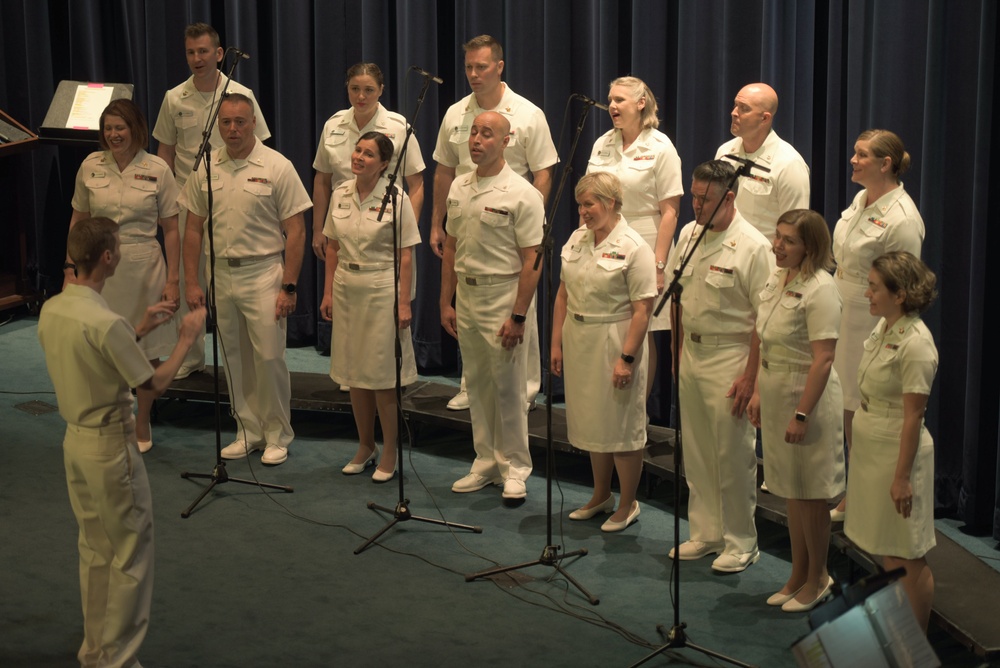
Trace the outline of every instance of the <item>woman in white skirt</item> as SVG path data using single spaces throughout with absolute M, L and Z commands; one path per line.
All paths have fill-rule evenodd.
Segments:
M 766 601 L 790 613 L 810 610 L 828 594 L 833 583 L 826 568 L 831 525 L 827 502 L 844 491 L 843 421 L 842 389 L 833 365 L 841 313 L 841 297 L 828 270 L 832 267 L 831 237 L 822 215 L 804 208 L 787 212 L 778 219 L 772 249 L 778 266 L 761 291 L 756 327 L 761 343 L 760 365 L 755 392 L 748 407 L 751 422 L 761 429 L 766 477 L 771 493 L 786 498 L 793 570 L 783 587 Z
M 327 238 L 324 294 L 321 306 L 321 316 L 333 322 L 331 349 L 331 378 L 339 384 L 349 386 L 352 408 L 359 434 L 359 446 L 354 458 L 341 470 L 346 475 L 362 473 L 370 464 L 378 464 L 372 478 L 376 482 L 386 482 L 394 478 L 397 462 L 397 399 L 395 391 L 394 321 L 393 302 L 398 293 L 398 326 L 402 354 L 401 385 L 416 382 L 417 376 L 410 333 L 412 288 L 412 247 L 420 243 L 420 237 L 412 207 L 406 194 L 397 187 L 380 223 L 378 217 L 388 182 L 383 176 L 393 155 L 393 143 L 380 132 L 367 132 L 357 141 L 350 166 L 355 178 L 342 183 L 334 190 L 324 231 Z M 393 269 L 393 221 L 398 223 L 396 254 L 399 260 L 398 288 Z M 375 414 L 379 416 L 384 441 L 381 459 L 374 438 Z
M 852 442 L 851 425 L 854 413 L 860 404 L 856 376 L 863 349 L 862 344 L 878 320 L 869 313 L 865 292 L 872 260 L 888 251 L 903 250 L 919 257 L 925 232 L 924 224 L 915 204 L 906 192 L 900 179 L 910 166 L 910 157 L 899 137 L 890 131 L 875 129 L 863 132 L 857 139 L 851 161 L 852 181 L 863 186 L 837 224 L 833 234 L 834 256 L 837 266 L 835 277 L 844 305 L 841 327 L 836 353 L 835 367 L 841 379 L 844 396 L 844 428 L 849 449 Z M 835 521 L 843 521 L 846 499 L 831 513 Z
M 858 547 L 873 555 L 881 555 L 886 571 L 902 567 L 907 574 L 901 580 L 918 622 L 926 633 L 933 601 L 934 579 L 924 555 L 935 545 L 933 488 L 934 480 L 933 441 L 924 424 L 924 413 L 938 364 L 938 354 L 931 334 L 918 315 L 929 307 L 935 296 L 936 277 L 924 263 L 908 252 L 891 252 L 876 259 L 869 273 L 867 294 L 871 314 L 880 319 L 866 341 L 857 376 L 861 399 L 860 410 L 855 413 L 853 424 L 852 472 L 847 487 L 848 508 L 860 510 L 848 513 L 844 532 Z
M 614 127 L 595 141 L 587 168 L 588 173 L 609 172 L 617 176 L 621 183 L 623 202 L 621 215 L 653 251 L 658 293 L 664 289 L 666 263 L 677 226 L 680 199 L 683 192 L 681 159 L 670 139 L 657 129 L 659 125 L 657 102 L 651 90 L 640 78 L 628 76 L 618 78 L 611 82 L 608 97 L 609 114 Z M 657 352 L 652 332 L 670 330 L 669 309 L 664 309 L 658 317 L 651 318 L 648 336 L 648 372 L 645 397 L 651 394 L 657 365 Z
M 573 446 L 590 452 L 595 487 L 590 501 L 569 515 L 572 520 L 587 520 L 599 514 L 614 513 L 601 527 L 604 532 L 622 531 L 637 519 L 641 510 L 635 497 L 641 473 L 646 435 L 645 391 L 647 368 L 646 335 L 656 289 L 654 257 L 652 250 L 621 216 L 622 190 L 617 176 L 602 172 L 584 175 L 574 190 L 582 223 L 562 249 L 561 281 L 554 308 L 551 350 L 551 371 L 565 380 L 568 439 Z M 617 509 L 611 489 L 612 474 L 617 469 L 621 497 Z
M 178 189 L 172 171 L 163 160 L 145 151 L 148 141 L 148 125 L 138 106 L 129 99 L 113 100 L 100 115 L 98 140 L 101 151 L 90 154 L 79 167 L 73 198 L 70 230 L 78 221 L 92 217 L 106 217 L 118 223 L 122 257 L 114 276 L 106 282 L 102 295 L 109 307 L 135 326 L 141 321 L 148 307 L 161 301 L 169 301 L 175 310 L 180 304 L 179 280 L 180 238 L 178 231 Z M 161 357 L 169 356 L 176 343 L 176 330 L 171 327 L 159 327 L 138 342 L 150 362 L 156 368 Z M 139 452 L 146 452 L 152 448 L 150 417 L 155 396 L 152 391 L 139 388 L 136 392 L 137 401 L 136 434 Z M 74 282 L 73 266 L 67 255 L 64 280 Z M 157 227 L 162 227 L 166 259 L 157 238 Z

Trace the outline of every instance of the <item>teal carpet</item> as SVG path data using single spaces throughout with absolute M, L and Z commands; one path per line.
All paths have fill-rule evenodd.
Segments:
M 465 573 L 537 559 L 546 543 L 544 460 L 538 452 L 526 502 L 514 508 L 503 505 L 498 487 L 463 496 L 450 492 L 451 482 L 468 472 L 472 447 L 466 434 L 423 428 L 406 462 L 406 493 L 414 514 L 481 526 L 482 535 L 410 521 L 400 524 L 359 556 L 352 551 L 388 519 L 366 507 L 368 501 L 395 506 L 398 484 L 373 485 L 368 476 L 342 476 L 339 469 L 354 453 L 354 423 L 348 415 L 297 411 L 292 417 L 297 436 L 285 465 L 264 469 L 256 456 L 227 465 L 230 476 L 294 486 L 294 494 L 272 493 L 231 482 L 217 487 L 187 520 L 179 515 L 203 489 L 204 482 L 181 479 L 182 471 L 209 473 L 215 459 L 212 408 L 209 404 L 160 401 L 152 451 L 144 457 L 153 490 L 156 539 L 155 593 L 150 628 L 140 657 L 145 667 L 230 666 L 627 666 L 663 642 L 655 626 L 673 624 L 669 585 L 673 524 L 671 484 L 654 486 L 638 523 L 621 534 L 602 534 L 599 519 L 581 523 L 560 519 L 588 499 L 589 464 L 569 455 L 557 459 L 562 486 L 554 488 L 554 541 L 568 550 L 588 549 L 589 555 L 564 563 L 568 572 L 602 601 L 594 607 L 550 567 L 538 566 L 488 580 L 465 582 Z M 75 523 L 67 500 L 61 453 L 62 422 L 57 412 L 32 415 L 16 407 L 34 400 L 55 404 L 35 333 L 35 319 L 27 318 L 0 327 L 0 391 L 4 460 L 0 498 L 3 540 L 0 549 L 0 666 L 71 666 L 81 637 Z M 794 666 L 788 647 L 809 629 L 805 618 L 765 606 L 764 599 L 782 585 L 789 566 L 785 529 L 760 521 L 762 560 L 740 575 L 714 575 L 708 559 L 682 564 L 681 613 L 690 641 L 754 665 Z M 980 666 L 980 662 L 938 632 L 934 644 L 948 665 Z M 325 372 L 328 361 L 309 350 L 288 351 L 293 370 Z M 653 660 L 648 665 L 721 665 L 689 649 Z M 226 417 L 223 446 L 232 438 L 233 421 Z M 835 576 L 846 577 L 846 563 L 834 560 Z

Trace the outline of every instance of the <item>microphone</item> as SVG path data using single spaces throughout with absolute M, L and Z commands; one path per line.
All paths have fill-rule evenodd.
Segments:
M 741 164 L 742 168 L 738 171 L 742 175 L 750 176 L 750 169 L 756 169 L 770 174 L 771 170 L 748 159 L 739 157 L 731 154 L 727 154 L 723 156 L 725 158 Z
M 238 48 L 234 47 L 229 47 L 228 51 L 231 51 L 236 54 L 239 58 L 246 59 L 250 59 L 250 55 Z
M 606 105 L 596 101 L 584 95 L 575 93 L 571 96 L 589 105 L 596 107 L 605 111 L 609 111 L 609 107 Z
M 429 79 L 435 83 L 439 84 L 443 84 L 443 80 L 427 71 L 415 65 L 414 65 L 409 68 L 410 71 L 415 71 L 425 78 Z

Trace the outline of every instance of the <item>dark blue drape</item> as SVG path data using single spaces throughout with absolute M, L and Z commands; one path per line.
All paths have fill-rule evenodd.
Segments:
M 292 160 L 309 189 L 318 132 L 328 115 L 348 106 L 342 78 L 347 67 L 362 59 L 378 62 L 386 73 L 385 107 L 409 113 L 420 82 L 406 72 L 413 63 L 441 75 L 446 83 L 432 88 L 415 126 L 428 168 L 422 229 L 426 235 L 431 203 L 434 141 L 439 120 L 447 106 L 466 93 L 460 43 L 479 33 L 494 34 L 506 48 L 506 81 L 545 110 L 556 139 L 562 134 L 565 102 L 572 91 L 603 99 L 610 79 L 630 72 L 645 79 L 659 99 L 663 129 L 675 142 L 687 173 L 728 137 L 730 101 L 741 85 L 761 79 L 772 84 L 781 98 L 775 129 L 800 150 L 812 169 L 812 204 L 832 225 L 857 191 L 849 179 L 848 162 L 856 135 L 870 127 L 888 127 L 904 138 L 914 162 L 905 182 L 928 224 L 923 256 L 939 275 L 942 298 L 926 317 L 940 349 L 941 365 L 927 417 L 937 442 L 938 504 L 974 527 L 990 527 L 1000 540 L 998 390 L 991 373 L 1000 367 L 989 341 L 989 259 L 998 255 L 997 233 L 990 234 L 987 196 L 999 179 L 989 160 L 1000 144 L 992 129 L 999 88 L 995 85 L 997 12 L 994 0 L 819 0 L 795 2 L 776 0 L 575 0 L 298 0 L 293 2 L 205 0 L 166 3 L 149 0 L 76 0 L 70 3 L 3 0 L 0 28 L 0 107 L 31 128 L 40 125 L 58 80 L 69 79 L 130 82 L 152 125 L 164 91 L 188 76 L 182 48 L 183 26 L 198 19 L 213 23 L 227 45 L 237 45 L 253 56 L 241 64 L 236 78 L 255 89 L 274 136 L 269 143 Z M 74 173 L 86 150 L 48 147 L 2 161 L 6 179 L 2 216 L 27 221 L 38 284 L 52 287 L 59 278 Z M 447 368 L 453 361 L 452 344 L 443 340 L 437 314 L 438 261 L 424 244 L 416 254 L 420 275 L 413 327 L 418 359 L 425 370 Z M 288 331 L 293 345 L 312 341 L 321 281 L 316 262 L 308 261 L 300 282 L 306 293 Z M 611 125 L 606 115 L 592 115 L 571 165 L 577 176 L 583 172 L 591 143 Z M 567 238 L 576 213 L 570 196 L 565 197 L 556 220 L 557 245 Z M 663 422 L 667 387 L 651 410 Z M 689 198 L 683 198 L 680 223 L 691 219 Z M 569 138 L 558 147 L 565 157 Z

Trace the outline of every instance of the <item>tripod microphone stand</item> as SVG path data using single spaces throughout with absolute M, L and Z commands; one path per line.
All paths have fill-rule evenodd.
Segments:
M 193 502 L 181 514 L 181 518 L 188 518 L 197 506 L 217 485 L 232 482 L 288 492 L 294 492 L 293 487 L 230 477 L 227 472 L 225 462 L 221 455 L 221 396 L 219 372 L 219 344 L 216 296 L 216 280 L 214 238 L 214 201 L 213 190 L 210 186 L 207 191 L 208 214 L 205 222 L 208 230 L 209 252 L 209 279 L 207 303 L 211 325 L 214 372 L 214 410 L 216 435 L 216 464 L 209 474 L 184 472 L 180 476 L 185 479 L 209 479 L 210 483 Z M 211 166 L 210 137 L 231 79 L 239 60 L 248 56 L 239 51 L 231 48 L 226 50 L 236 52 L 218 103 L 214 107 L 203 132 L 203 141 L 194 162 L 191 174 L 195 175 L 202 159 L 204 159 L 207 183 L 211 183 Z
M 407 122 L 407 130 L 396 165 L 388 179 L 389 185 L 384 194 L 378 217 L 380 223 L 391 198 L 393 202 L 392 207 L 393 254 L 394 294 L 393 310 L 394 336 L 395 385 L 397 429 L 396 444 L 398 481 L 398 499 L 395 508 L 384 507 L 370 501 L 366 504 L 369 509 L 390 513 L 393 517 L 377 532 L 355 549 L 354 554 L 359 554 L 398 523 L 411 520 L 481 533 L 482 527 L 454 523 L 445 520 L 412 515 L 409 500 L 405 496 L 402 439 L 405 422 L 402 406 L 401 372 L 402 362 L 402 348 L 400 340 L 399 313 L 400 260 L 398 251 L 399 245 L 399 218 L 394 185 L 405 160 L 408 142 L 413 132 L 413 126 L 432 80 L 439 84 L 441 80 L 415 66 L 410 68 L 419 72 L 424 78 L 423 86 L 419 94 L 412 122 Z
M 631 666 L 638 666 L 643 664 L 669 649 L 690 649 L 737 666 L 749 667 L 750 665 L 688 641 L 686 632 L 687 624 L 680 620 L 680 524 L 682 449 L 682 425 L 680 417 L 680 342 L 675 330 L 671 344 L 677 377 L 676 381 L 677 389 L 672 398 L 672 407 L 677 419 L 673 457 L 674 471 L 674 535 L 673 566 L 671 572 L 671 594 L 673 613 L 673 624 L 667 632 L 662 624 L 656 627 L 659 633 L 666 636 L 668 642 Z M 673 314 L 678 313 L 677 308 L 681 305 L 680 298 L 683 289 L 679 282 L 684 270 L 701 244 L 723 202 L 724 196 L 718 203 L 692 245 L 689 250 L 682 251 L 682 262 L 676 269 L 670 284 L 665 290 L 653 314 L 658 316 L 669 296 Z M 757 167 L 753 162 L 736 159 L 742 163 L 726 186 L 725 193 L 730 192 L 740 176 L 751 176 L 750 167 Z M 715 183 L 719 182 L 714 179 L 708 185 L 709 192 Z
M 561 560 L 589 554 L 586 548 L 560 554 L 561 546 L 554 544 L 552 525 L 553 520 L 552 483 L 554 476 L 554 452 L 552 430 L 552 383 L 551 369 L 544 365 L 547 379 L 546 420 L 546 544 L 537 560 L 514 565 L 494 568 L 464 576 L 467 582 L 497 574 L 539 565 L 552 567 L 583 594 L 593 606 L 599 604 L 599 599 L 594 596 L 562 567 Z M 543 239 L 535 261 L 534 267 L 537 272 L 544 253 L 546 263 L 542 268 L 546 277 L 546 303 L 543 312 L 543 324 L 540 341 L 551 341 L 551 322 L 554 302 L 553 275 L 552 265 L 554 252 L 553 235 L 553 221 L 566 184 L 572 171 L 571 161 L 577 150 L 578 143 L 591 108 L 595 103 L 587 98 L 573 94 L 567 102 L 567 115 L 570 101 L 574 98 L 582 99 L 585 104 L 575 131 L 568 159 L 564 165 L 558 188 L 545 224 Z

